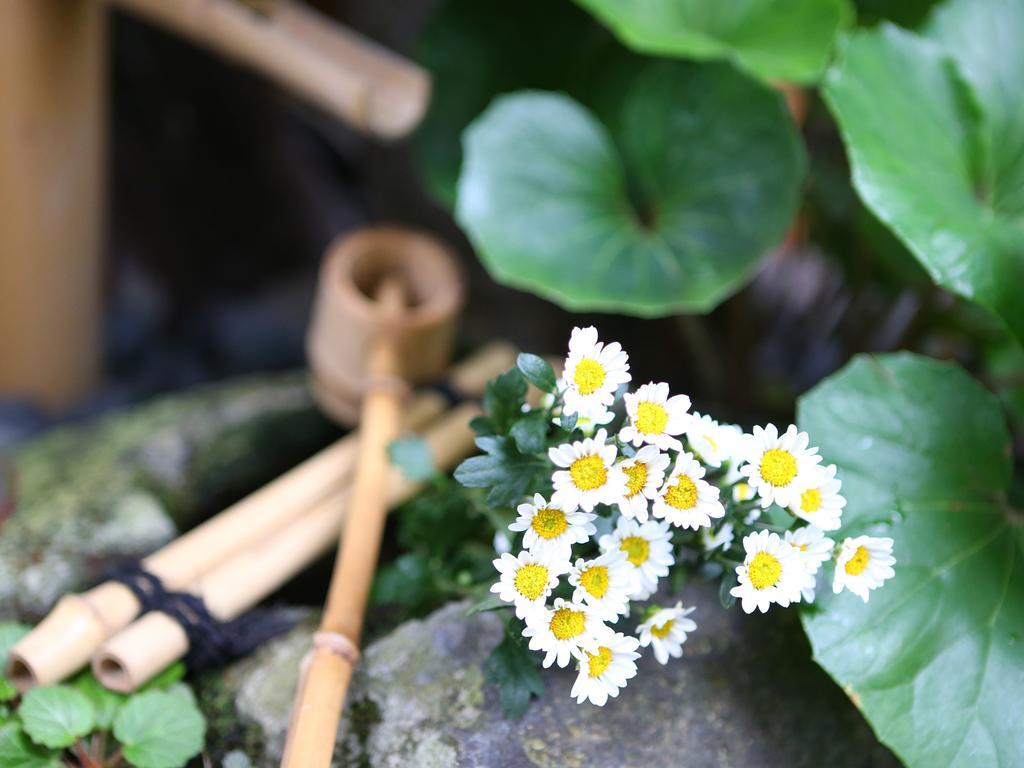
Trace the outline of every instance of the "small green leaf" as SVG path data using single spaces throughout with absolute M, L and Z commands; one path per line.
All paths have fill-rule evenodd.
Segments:
M 857 192 L 868 208 L 898 236 L 938 284 L 984 306 L 1001 319 L 1018 340 L 1024 340 L 1024 307 L 1019 288 L 1024 282 L 1021 242 L 1024 238 L 1024 152 L 1024 119 L 1016 93 L 1024 71 L 1018 40 L 1024 33 L 1024 5 L 1018 0 L 958 0 L 945 6 L 929 33 L 948 48 L 887 24 L 852 34 L 844 41 L 839 61 L 829 73 L 823 94 L 843 134 Z
M 542 391 L 548 393 L 553 393 L 556 388 L 556 378 L 551 365 L 542 357 L 528 353 L 519 353 L 517 360 L 517 367 L 530 383 Z
M 23 697 L 18 713 L 25 731 L 37 744 L 53 748 L 65 748 L 92 731 L 95 723 L 95 713 L 89 699 L 79 691 L 63 684 L 30 689 Z
M 7 702 L 17 697 L 18 692 L 14 685 L 4 676 L 0 674 L 0 702 Z
M 6 668 L 10 651 L 13 646 L 30 631 L 30 627 L 21 623 L 11 622 L 4 622 L 0 624 L 0 670 Z
M 125 758 L 137 768 L 180 768 L 202 751 L 205 734 L 205 721 L 187 689 L 182 690 L 177 687 L 167 691 L 152 690 L 133 696 L 121 709 L 114 721 L 114 735 L 121 744 Z
M 4 768 L 61 768 L 64 764 L 58 753 L 49 751 L 32 743 L 26 736 L 17 723 L 9 723 L 0 727 L 0 765 Z
M 499 97 L 466 129 L 456 215 L 492 276 L 500 282 L 531 291 L 572 310 L 619 311 L 642 316 L 657 316 L 682 311 L 709 311 L 748 279 L 765 253 L 780 242 L 797 209 L 804 164 L 802 145 L 781 96 L 725 65 L 650 62 L 625 78 L 624 97 L 614 100 L 615 113 L 601 122 L 579 103 L 561 93 L 523 92 Z
M 731 593 L 731 589 L 739 583 L 734 569 L 727 569 L 722 573 L 719 591 L 719 597 L 721 605 L 725 608 L 730 608 L 735 604 L 736 598 Z
M 519 452 L 510 438 L 502 437 L 479 437 L 476 442 L 488 455 L 472 457 L 464 461 L 455 469 L 454 478 L 467 488 L 489 488 L 488 503 L 492 506 L 502 506 L 518 502 L 535 488 L 538 474 L 548 468 L 547 459 L 524 455 Z
M 487 681 L 499 686 L 499 696 L 504 713 L 509 719 L 519 719 L 525 714 L 531 698 L 541 694 L 544 689 L 543 680 L 538 669 L 540 659 L 529 651 L 521 635 L 522 623 L 515 618 L 508 622 L 503 640 L 492 652 L 483 665 Z
M 826 64 L 838 31 L 853 19 L 853 11 L 847 0 L 729 0 L 728 4 L 720 0 L 576 0 L 607 24 L 629 46 L 646 54 L 701 59 L 729 59 L 758 77 L 803 82 L 815 81 Z
M 524 415 L 511 426 L 510 433 L 518 450 L 524 454 L 536 454 L 545 451 L 547 434 L 550 426 L 546 410 L 536 409 Z
M 819 446 L 825 461 L 837 464 L 847 502 L 840 535 L 876 534 L 894 539 L 895 577 L 873 592 L 867 605 L 848 592 L 835 597 L 827 587 L 819 589 L 816 612 L 801 614 L 816 659 L 857 703 L 877 733 L 909 766 L 1024 766 L 1024 747 L 1017 713 L 1024 684 L 1024 540 L 1021 511 L 1013 508 L 1005 496 L 1012 477 L 1012 443 L 997 399 L 958 367 L 907 353 L 858 358 L 799 400 L 798 423 Z
M 108 689 L 98 682 L 90 671 L 85 671 L 72 682 L 73 687 L 84 695 L 91 703 L 94 711 L 95 729 L 109 731 L 117 712 L 126 700 L 126 696 Z
M 434 465 L 429 446 L 422 437 L 415 436 L 406 436 L 392 442 L 388 448 L 389 456 L 392 464 L 399 467 L 408 479 L 415 482 L 427 481 L 437 476 L 439 472 Z
M 796 518 L 789 512 L 785 509 L 776 505 L 773 505 L 767 510 L 765 515 L 769 523 L 774 527 L 783 530 L 788 530 L 794 525 Z
M 180 681 L 184 678 L 186 671 L 183 662 L 178 661 L 169 666 L 143 686 L 141 690 L 145 691 L 150 690 L 166 690 Z
M 375 603 L 387 605 L 397 605 L 412 609 L 429 606 L 441 596 L 433 580 L 435 570 L 432 566 L 429 557 L 422 553 L 415 552 L 403 554 L 380 568 L 375 577 L 372 590 L 373 599 Z
M 491 380 L 486 387 L 484 401 L 484 408 L 498 434 L 506 434 L 514 421 L 521 415 L 527 392 L 527 382 L 521 373 L 516 369 L 512 369 Z
M 578 414 L 576 413 L 568 414 L 563 411 L 559 418 L 559 422 L 561 429 L 571 434 L 576 428 L 578 420 Z
M 508 603 L 502 600 L 496 595 L 489 595 L 476 603 L 467 610 L 465 615 L 468 617 L 476 614 L 500 609 L 508 607 Z

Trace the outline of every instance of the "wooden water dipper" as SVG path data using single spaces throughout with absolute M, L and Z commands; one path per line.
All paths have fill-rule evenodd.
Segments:
M 365 365 L 356 369 L 363 370 L 360 443 L 347 519 L 319 630 L 301 668 L 282 766 L 286 768 L 329 768 L 339 721 L 350 680 L 359 655 L 358 646 L 363 625 L 365 609 L 379 553 L 386 512 L 387 446 L 398 434 L 405 375 L 424 375 L 433 368 L 438 352 L 449 340 L 418 328 L 406 306 L 414 300 L 418 281 L 427 278 L 436 282 L 445 270 L 455 271 L 444 250 L 427 240 L 394 231 L 384 230 L 341 245 L 335 266 L 329 260 L 326 269 L 351 270 L 351 283 L 360 284 L 359 264 L 373 265 L 373 273 L 365 275 L 364 293 L 372 291 L 376 301 L 363 307 L 377 318 L 375 336 L 365 339 Z M 320 304 L 314 323 L 323 322 L 329 315 Z M 360 251 L 377 253 L 374 259 L 359 260 Z
M 240 573 L 239 563 L 300 519 L 313 537 L 323 535 L 336 540 L 351 484 L 351 474 L 357 451 L 357 435 L 349 435 L 261 489 L 144 559 L 141 564 L 169 590 L 192 590 L 214 571 L 220 575 L 209 582 L 225 585 L 224 573 Z M 375 260 L 394 269 L 411 306 L 403 312 L 402 320 L 435 340 L 432 356 L 418 358 L 423 376 L 434 376 L 445 367 L 443 339 L 450 345 L 461 294 L 458 276 L 443 247 L 424 236 L 393 229 L 364 231 L 339 241 L 328 254 L 328 263 L 352 262 L 351 271 L 336 274 L 358 274 L 360 290 L 341 291 L 357 308 L 322 307 L 325 302 L 334 303 L 339 287 L 322 288 L 315 317 L 327 311 L 351 316 L 347 325 L 324 330 L 323 324 L 315 321 L 310 336 L 333 336 L 335 346 L 322 346 L 337 364 L 351 356 L 345 345 L 379 334 L 377 319 L 361 305 L 374 305 L 362 291 L 373 287 L 379 273 Z M 12 649 L 8 675 L 21 690 L 57 682 L 82 668 L 106 641 L 123 630 L 138 616 L 142 605 L 130 589 L 122 583 L 110 580 L 82 594 L 67 595 L 58 603 L 48 617 Z M 457 393 L 480 394 L 484 382 L 509 366 L 515 356 L 505 347 L 490 348 L 450 370 L 448 386 Z M 427 436 L 437 435 L 439 466 L 448 467 L 472 450 L 470 431 L 446 429 L 440 420 Z M 430 391 L 414 396 L 406 413 L 406 426 L 419 429 L 434 421 L 447 405 L 442 395 Z M 326 547 L 307 537 L 303 556 L 282 552 L 280 582 L 313 560 Z M 424 264 L 431 264 L 430 274 L 447 276 L 429 283 L 416 280 Z M 413 490 L 392 483 L 389 496 L 393 504 Z M 226 604 L 211 594 L 207 600 L 211 610 Z M 236 596 L 230 600 L 231 611 L 245 608 Z M 402 243 L 419 243 L 419 249 L 401 249 Z M 319 377 L 319 361 L 313 359 L 314 375 Z M 273 583 L 262 573 L 261 584 Z M 253 601 L 262 596 L 253 591 Z

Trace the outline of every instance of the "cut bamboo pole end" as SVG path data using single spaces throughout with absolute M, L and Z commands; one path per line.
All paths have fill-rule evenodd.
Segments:
M 421 121 L 429 101 L 431 87 L 429 75 L 417 65 L 360 36 L 307 7 L 285 0 L 268 0 L 255 9 L 235 0 L 106 0 L 111 4 L 162 26 L 261 73 L 288 90 L 365 133 L 390 140 L 408 135 Z

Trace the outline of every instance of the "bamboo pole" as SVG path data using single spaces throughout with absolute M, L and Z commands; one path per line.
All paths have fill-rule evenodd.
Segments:
M 105 26 L 103 9 L 90 0 L 5 0 L 0 3 L 0 392 L 34 398 L 49 406 L 62 406 L 90 390 L 98 379 L 100 358 L 101 230 L 103 211 L 105 72 Z
M 379 553 L 386 511 L 387 445 L 397 434 L 401 400 L 394 383 L 401 370 L 400 347 L 396 335 L 385 330 L 370 350 L 367 369 L 371 384 L 364 400 L 360 422 L 363 426 L 348 515 L 319 630 L 314 636 L 313 645 L 300 671 L 294 706 L 282 763 L 283 768 L 329 768 L 342 709 L 357 657 L 365 610 Z M 400 318 L 403 300 L 401 285 L 386 277 L 377 295 L 382 316 L 393 323 Z
M 338 540 L 349 509 L 350 487 L 326 497 L 306 513 L 280 531 L 273 532 L 256 545 L 237 554 L 194 582 L 189 591 L 201 597 L 212 615 L 219 620 L 233 619 L 262 600 L 315 560 L 327 553 Z M 92 667 L 96 676 L 105 687 L 126 693 L 134 691 L 188 651 L 189 640 L 181 625 L 165 613 L 155 611 L 146 614 L 104 644 L 92 659 Z M 455 408 L 430 425 L 423 434 L 437 468 L 447 471 L 473 450 L 473 435 L 467 422 L 481 411 L 476 404 L 465 404 Z M 415 494 L 422 485 L 406 479 L 398 469 L 392 468 L 385 484 L 388 508 L 393 508 Z
M 111 4 L 172 30 L 193 41 L 253 69 L 361 131 L 386 139 L 398 139 L 410 133 L 423 117 L 430 97 L 430 78 L 424 70 L 417 65 L 360 36 L 307 7 L 285 0 L 267 0 L 252 8 L 236 0 L 106 0 Z
M 358 437 L 353 433 L 146 558 L 142 564 L 169 589 L 182 590 L 227 557 L 279 530 L 330 493 L 344 487 L 351 473 Z M 102 643 L 136 619 L 140 609 L 139 601 L 125 585 L 115 582 L 106 582 L 84 593 L 65 596 L 36 628 L 12 648 L 6 676 L 21 690 L 57 682 L 85 666 Z M 450 383 L 454 390 L 465 394 L 480 394 L 486 381 L 514 363 L 514 352 L 508 344 L 490 345 L 452 369 Z M 410 406 L 413 423 L 422 425 L 430 413 L 437 414 L 442 407 L 442 397 L 434 393 L 417 394 Z

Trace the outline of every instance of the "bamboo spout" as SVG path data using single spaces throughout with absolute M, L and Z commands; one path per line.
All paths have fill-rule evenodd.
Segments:
M 300 4 L 283 0 L 268 0 L 253 8 L 235 0 L 106 0 L 111 4 L 172 30 L 193 41 L 253 69 L 357 129 L 383 139 L 394 140 L 409 134 L 423 118 L 430 96 L 430 78 L 423 69 Z

